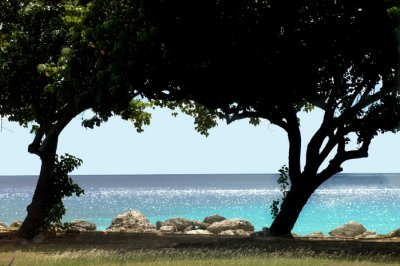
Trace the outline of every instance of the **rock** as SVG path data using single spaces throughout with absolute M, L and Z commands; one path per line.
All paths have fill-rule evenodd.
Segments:
M 225 220 L 226 220 L 226 218 L 217 214 L 209 216 L 208 216 L 203 219 L 203 222 L 209 224 L 211 224 L 215 222 L 219 222 Z
M 71 230 L 74 231 L 91 231 L 96 230 L 96 224 L 87 221 L 81 220 L 73 220 L 71 223 Z
M 174 226 L 176 229 L 176 231 L 182 231 L 186 228 L 193 225 L 192 221 L 184 218 L 172 218 L 167 220 L 162 223 L 162 226 Z
M 141 212 L 136 210 L 132 210 L 119 215 L 115 218 L 112 220 L 112 224 L 105 230 L 108 232 L 140 232 L 140 233 L 144 232 L 149 229 L 155 229 L 155 228 L 149 221 Z
M 369 239 L 372 238 L 376 238 L 377 236 L 376 231 L 367 231 L 362 234 L 355 237 L 356 239 L 365 238 Z
M 158 231 L 154 228 L 150 228 L 152 229 L 146 229 L 142 232 L 145 233 L 157 234 L 160 232 Z
M 183 232 L 192 231 L 192 230 L 196 230 L 196 227 L 194 226 L 190 226 L 186 228 L 185 228 Z
M 204 230 L 200 229 L 198 230 L 193 230 L 185 232 L 185 234 L 189 234 L 204 235 L 210 235 L 214 234 L 212 233 L 207 230 Z
M 207 226 L 207 230 L 215 234 L 217 234 L 223 231 L 230 230 L 235 230 L 242 229 L 246 231 L 254 232 L 254 226 L 248 221 L 236 218 L 234 219 L 229 219 L 218 222 L 215 222 L 208 227 Z
M 390 233 L 389 232 L 387 236 L 392 238 L 396 237 L 400 237 L 400 228 L 396 229 L 392 231 Z
M 244 236 L 248 236 L 252 234 L 252 232 L 243 230 L 244 229 L 238 229 L 236 230 L 226 230 L 219 233 L 219 235 L 233 235 Z
M 234 230 L 227 230 L 220 232 L 219 235 L 235 235 L 235 234 Z
M 249 236 L 254 232 L 250 231 L 244 231 L 243 229 L 239 229 L 234 231 L 235 235 L 244 236 Z
M 187 228 L 191 226 L 193 226 L 203 229 L 207 228 L 209 225 L 210 224 L 206 224 L 199 221 L 186 219 L 184 218 L 172 218 L 167 220 L 162 223 L 162 226 L 168 225 L 169 226 L 173 226 L 177 229 L 175 230 L 178 231 L 182 232 Z
M 330 236 L 339 237 L 355 237 L 360 235 L 367 231 L 363 225 L 359 223 L 352 221 L 351 221 L 347 223 L 339 227 L 338 227 L 331 231 L 329 233 Z
M 160 227 L 159 231 L 163 233 L 173 233 L 177 231 L 175 226 L 171 225 L 164 225 Z
M 192 220 L 192 226 L 194 226 L 199 229 L 205 229 L 211 224 L 202 222 L 196 220 Z
M 367 235 L 363 238 L 368 239 L 375 239 L 380 237 L 376 234 L 372 234 L 374 235 Z
M 15 221 L 10 224 L 10 229 L 15 230 L 19 229 L 23 222 L 24 221 Z
M 303 237 L 324 237 L 324 234 L 321 232 L 314 232 L 309 234 L 308 234 Z
M 0 231 L 8 230 L 8 228 L 6 224 L 2 222 L 0 222 Z

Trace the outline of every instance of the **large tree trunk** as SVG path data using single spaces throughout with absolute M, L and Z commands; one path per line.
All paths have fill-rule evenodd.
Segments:
M 47 204 L 50 200 L 49 196 L 53 193 L 52 188 L 54 182 L 52 173 L 54 169 L 58 138 L 55 138 L 47 148 L 45 151 L 41 151 L 40 155 L 41 161 L 41 168 L 40 173 L 34 194 L 32 200 L 31 204 L 27 208 L 27 215 L 24 221 L 19 230 L 19 234 L 26 239 L 31 239 L 36 236 L 43 225 L 46 215 Z
M 280 210 L 277 216 L 274 220 L 269 231 L 268 236 L 275 237 L 280 237 L 293 238 L 291 232 L 298 218 L 301 211 L 307 202 L 310 197 L 317 187 L 315 186 L 303 184 L 304 185 L 300 185 L 292 186 L 281 206 Z

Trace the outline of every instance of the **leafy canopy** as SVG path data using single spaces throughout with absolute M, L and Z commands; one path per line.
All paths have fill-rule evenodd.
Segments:
M 28 225 L 25 237 L 33 237 L 39 227 L 49 227 L 51 223 L 59 222 L 65 211 L 61 198 L 75 194 L 79 196 L 83 192 L 67 174 L 81 164 L 81 160 L 69 155 L 58 157 L 56 154 L 58 138 L 62 131 L 74 117 L 86 110 L 92 110 L 95 114 L 93 118 L 83 121 L 83 126 L 90 127 L 98 125 L 113 115 L 120 115 L 125 119 L 131 119 L 140 133 L 143 126 L 150 123 L 150 114 L 145 111 L 149 104 L 138 99 L 138 92 L 127 86 L 116 88 L 101 77 L 101 72 L 96 70 L 100 60 L 96 50 L 85 40 L 82 22 L 87 10 L 84 2 L 63 0 L 59 1 L 33 0 L 6 0 L 0 2 L 0 115 L 17 122 L 24 126 L 31 126 L 35 136 L 28 148 L 29 152 L 36 154 L 42 159 L 42 166 L 38 184 L 32 203 L 28 208 L 28 221 L 36 221 Z M 34 213 L 30 211 L 38 209 L 39 213 Z
M 8 0 L 1 3 L 0 19 L 1 23 L 0 64 L 1 68 L 0 81 L 1 92 L 0 105 L 0 114 L 24 125 L 33 121 L 41 131 L 46 131 L 57 123 L 62 124 L 61 120 L 78 114 L 85 110 L 91 109 L 98 115 L 91 121 L 86 121 L 85 126 L 92 126 L 114 114 L 119 114 L 126 118 L 131 118 L 136 121 L 135 125 L 141 130 L 141 125 L 149 123 L 150 116 L 143 112 L 146 107 L 145 103 L 135 99 L 139 94 L 132 89 L 125 87 L 118 90 L 102 79 L 101 71 L 96 71 L 96 66 L 102 61 L 98 57 L 97 51 L 85 41 L 81 23 L 87 9 L 77 1 L 24 1 Z

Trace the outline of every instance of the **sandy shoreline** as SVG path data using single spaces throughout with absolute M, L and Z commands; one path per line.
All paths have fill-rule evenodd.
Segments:
M 372 239 L 364 240 L 356 239 L 315 238 L 297 237 L 293 240 L 273 238 L 269 238 L 257 236 L 239 236 L 205 235 L 163 234 L 137 233 L 107 233 L 99 231 L 93 232 L 76 232 L 44 233 L 45 236 L 40 243 L 26 242 L 18 236 L 16 231 L 9 231 L 7 232 L 0 232 L 0 250 L 26 250 L 55 249 L 53 251 L 75 249 L 114 249 L 121 250 L 154 249 L 172 248 L 176 249 L 185 248 L 237 249 L 258 249 L 268 252 L 302 252 L 306 251 L 312 254 L 365 255 L 369 256 L 374 255 L 381 255 L 400 258 L 400 238 L 390 239 Z

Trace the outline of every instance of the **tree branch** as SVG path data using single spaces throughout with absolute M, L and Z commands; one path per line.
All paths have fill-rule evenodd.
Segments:
M 36 155 L 41 156 L 39 149 L 44 135 L 44 133 L 43 131 L 39 129 L 37 133 L 36 131 L 35 137 L 33 141 L 28 147 L 28 152 Z
M 343 110 L 344 109 L 347 109 L 352 107 L 354 102 L 355 102 L 356 99 L 362 91 L 362 87 L 358 86 L 355 90 L 353 94 L 348 96 L 349 98 L 349 106 L 344 106 Z M 362 95 L 361 93 L 360 97 L 363 101 L 363 95 L 368 94 L 370 90 L 368 90 L 368 93 L 366 90 Z
M 317 175 L 317 180 L 321 184 L 333 175 L 342 171 L 343 170 L 341 166 L 342 163 L 349 160 L 363 158 L 368 157 L 368 153 L 369 147 L 373 136 L 372 134 L 365 138 L 360 148 L 356 150 L 345 151 L 345 139 L 341 140 L 338 146 L 338 151 L 334 158 L 332 159 L 327 168 Z
M 335 134 L 331 131 L 328 137 L 328 141 L 319 154 L 314 160 L 314 163 L 313 174 L 316 174 L 319 168 L 326 159 L 330 153 L 331 153 L 335 146 L 339 144 L 341 139 L 343 138 L 343 132 L 339 129 L 338 128 L 336 134 Z
M 237 110 L 236 112 L 230 115 L 223 115 L 222 117 L 226 120 L 227 124 L 229 124 L 235 121 L 247 118 L 261 118 L 269 120 L 272 123 L 284 129 L 285 130 L 287 130 L 287 122 L 283 121 L 283 120 L 272 117 L 265 113 L 257 111 L 253 111 Z
M 320 149 L 325 139 L 329 136 L 328 144 L 324 147 L 333 145 L 334 133 L 335 128 L 337 127 L 337 123 L 334 117 L 334 112 L 336 107 L 336 103 L 332 94 L 327 103 L 326 103 L 324 111 L 325 111 L 323 120 L 321 126 L 313 136 L 307 146 L 306 158 L 305 171 L 309 176 L 313 176 L 317 173 L 318 169 L 325 159 L 323 154 L 322 158 L 320 155 Z
M 360 111 L 369 105 L 375 102 L 380 100 L 386 93 L 386 91 L 385 91 L 381 89 L 381 90 L 377 92 L 372 95 L 366 97 L 362 97 L 358 103 L 347 109 L 339 116 L 340 124 L 345 124 L 345 122 L 349 120 L 352 117 L 356 115 L 356 113 Z
M 50 125 L 50 129 L 46 134 L 46 136 L 39 148 L 38 150 L 41 155 L 47 148 L 53 140 L 54 138 L 59 136 L 59 135 L 62 131 L 74 117 L 80 113 L 82 111 L 75 111 L 75 108 L 71 105 L 67 105 L 64 109 L 62 113 L 63 113 L 60 117 L 60 119 L 51 126 Z
M 246 112 L 244 113 L 236 113 L 232 115 L 224 115 L 220 116 L 222 117 L 226 120 L 227 124 L 230 124 L 238 120 L 249 118 L 258 118 L 260 117 L 258 113 L 259 112 Z

